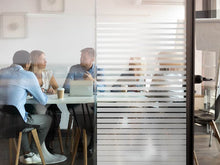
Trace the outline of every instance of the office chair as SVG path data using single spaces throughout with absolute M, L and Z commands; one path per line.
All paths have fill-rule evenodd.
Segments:
M 15 165 L 18 165 L 19 161 L 20 150 L 21 146 L 22 132 L 31 132 L 33 136 L 35 142 L 42 161 L 42 164 L 45 165 L 45 161 L 43 155 L 40 144 L 36 128 L 39 128 L 39 125 L 33 125 L 25 123 L 19 112 L 15 106 L 11 105 L 0 105 L 0 123 L 1 127 L 0 132 L 0 138 L 4 138 L 9 139 L 9 146 L 10 160 L 10 164 L 12 164 L 12 143 L 18 136 L 18 144 L 16 148 L 17 152 L 16 151 L 16 156 Z
M 199 164 L 196 153 L 197 152 L 193 151 L 193 156 L 195 164 L 195 165 L 199 165 Z
M 215 114 L 209 113 L 211 112 L 203 111 L 199 111 L 195 113 L 195 122 L 198 123 L 202 124 L 206 124 L 210 125 L 211 131 L 210 131 L 210 135 L 209 146 L 211 147 L 212 140 L 212 136 L 213 132 L 212 131 L 214 131 L 216 137 L 219 143 L 220 143 L 220 135 L 215 121 L 220 120 L 219 112 L 220 110 L 220 95 L 219 95 L 215 102 Z
M 211 131 L 210 129 L 210 134 L 209 147 L 211 147 L 212 142 L 212 138 L 213 130 L 214 130 L 216 137 L 219 143 L 220 143 L 220 135 L 217 127 L 215 121 L 220 120 L 219 118 L 220 104 L 220 95 L 219 95 L 215 102 L 215 114 L 213 114 L 209 112 L 202 110 L 196 112 L 195 115 L 195 122 L 201 124 L 210 125 Z M 199 165 L 198 159 L 197 158 L 195 150 L 193 153 L 194 159 L 196 165 Z

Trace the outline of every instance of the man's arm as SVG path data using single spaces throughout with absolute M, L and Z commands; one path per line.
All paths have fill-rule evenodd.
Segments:
M 74 74 L 75 73 L 71 72 L 71 69 L 68 74 L 64 83 L 63 88 L 65 89 L 65 93 L 69 93 L 70 91 L 70 81 L 73 80 L 74 80 Z

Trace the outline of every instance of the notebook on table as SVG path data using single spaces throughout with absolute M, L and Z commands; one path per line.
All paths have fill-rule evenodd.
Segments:
M 93 94 L 93 81 L 87 80 L 71 80 L 70 85 L 70 96 L 92 96 Z

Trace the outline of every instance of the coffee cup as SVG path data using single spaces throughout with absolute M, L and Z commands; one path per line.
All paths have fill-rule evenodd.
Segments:
M 57 95 L 58 99 L 63 99 L 64 97 L 64 93 L 65 89 L 63 88 L 58 88 L 57 91 Z

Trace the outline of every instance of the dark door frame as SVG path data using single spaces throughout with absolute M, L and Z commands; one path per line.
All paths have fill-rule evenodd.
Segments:
M 186 76 L 186 85 L 187 83 L 186 90 L 186 99 L 187 119 L 187 144 L 186 155 L 187 165 L 191 165 L 193 164 L 193 160 L 194 140 L 194 33 L 194 23 L 195 19 L 194 15 L 195 11 L 195 7 L 194 0 L 186 0 L 186 27 Z

